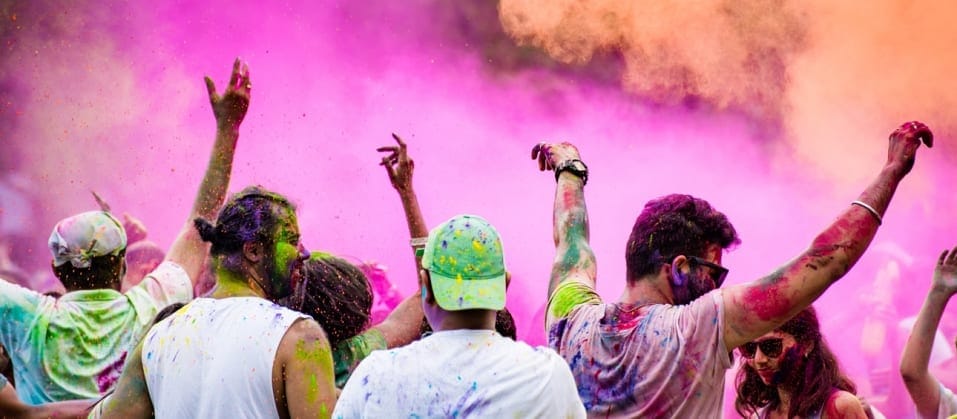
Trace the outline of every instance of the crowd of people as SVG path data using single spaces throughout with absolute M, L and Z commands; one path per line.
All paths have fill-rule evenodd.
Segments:
M 868 187 L 798 255 L 753 282 L 721 287 L 730 270 L 722 265 L 723 253 L 740 241 L 728 217 L 701 198 L 676 193 L 650 200 L 638 215 L 625 248 L 624 292 L 616 302 L 604 302 L 596 291 L 596 257 L 591 248 L 584 190 L 589 169 L 571 143 L 539 143 L 531 150 L 540 170 L 553 173 L 556 181 L 553 216 L 555 249 L 544 313 L 548 347 L 532 347 L 516 339 L 516 325 L 505 305 L 510 279 L 501 232 L 480 215 L 458 214 L 428 229 L 413 184 L 414 163 L 403 139 L 393 133 L 395 144 L 379 148 L 381 164 L 402 201 L 419 288 L 404 298 L 377 265 L 303 248 L 296 208 L 288 197 L 255 185 L 227 197 L 234 155 L 252 89 L 248 67 L 238 59 L 222 94 L 205 78 L 217 129 L 207 168 L 182 229 L 167 251 L 145 239 L 145 227 L 135 218 L 114 216 L 107 206 L 68 217 L 55 224 L 48 240 L 52 270 L 65 292 L 43 293 L 0 279 L 0 372 L 0 417 L 181 418 L 424 417 L 721 417 L 726 372 L 740 359 L 735 385 L 735 412 L 746 418 L 855 418 L 883 416 L 857 390 L 826 342 L 812 303 L 854 266 L 874 237 L 898 185 L 911 170 L 920 145 L 932 146 L 933 134 L 922 122 L 906 122 L 889 136 L 887 161 Z M 900 361 L 900 371 L 919 418 L 957 415 L 957 396 L 929 372 L 930 349 L 946 304 L 957 291 L 957 247 L 940 255 L 929 291 Z

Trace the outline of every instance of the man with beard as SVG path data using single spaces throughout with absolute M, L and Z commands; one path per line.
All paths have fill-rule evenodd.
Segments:
M 264 418 L 329 416 L 335 403 L 331 349 L 325 334 L 317 322 L 307 316 L 275 304 L 276 300 L 290 295 L 301 278 L 301 268 L 308 255 L 299 240 L 299 229 L 294 207 L 285 197 L 258 187 L 249 187 L 230 198 L 220 213 L 215 225 L 203 219 L 196 219 L 196 227 L 204 240 L 212 243 L 210 254 L 217 280 L 209 298 L 198 298 L 152 328 L 126 364 L 115 393 L 105 404 L 103 416 L 123 418 L 144 417 L 173 418 L 184 417 L 249 417 Z
M 578 391 L 590 416 L 673 417 L 720 417 L 725 373 L 731 365 L 730 351 L 776 328 L 812 303 L 825 289 L 844 275 L 867 248 L 900 181 L 913 168 L 915 153 L 922 140 L 930 147 L 933 133 L 920 122 L 905 123 L 890 135 L 887 161 L 877 178 L 835 221 L 814 239 L 809 249 L 764 278 L 750 283 L 719 289 L 728 271 L 720 265 L 723 251 L 740 241 L 728 219 L 703 200 L 686 195 L 670 195 L 649 201 L 635 223 L 626 247 L 626 287 L 618 303 L 604 303 L 595 291 L 596 264 L 590 245 L 583 189 L 589 173 L 573 144 L 539 144 L 533 148 L 532 159 L 538 159 L 540 170 L 553 169 L 558 183 L 554 206 L 554 235 L 557 251 L 551 275 L 546 320 L 550 346 L 556 349 L 569 364 L 578 384 Z

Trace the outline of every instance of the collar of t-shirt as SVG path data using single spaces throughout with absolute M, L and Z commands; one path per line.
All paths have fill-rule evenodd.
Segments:
M 123 296 L 119 291 L 112 289 L 97 289 L 93 290 L 78 290 L 69 292 L 60 297 L 60 301 L 68 302 L 69 301 L 105 301 L 117 299 Z

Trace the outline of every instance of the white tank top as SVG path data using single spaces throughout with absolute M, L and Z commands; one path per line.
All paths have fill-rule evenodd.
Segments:
M 251 297 L 236 297 L 223 299 L 198 298 L 152 328 L 145 337 L 141 356 L 145 375 L 156 418 L 279 418 L 273 393 L 272 380 L 273 363 L 281 340 L 289 327 L 297 320 L 308 316 L 285 308 L 263 299 Z

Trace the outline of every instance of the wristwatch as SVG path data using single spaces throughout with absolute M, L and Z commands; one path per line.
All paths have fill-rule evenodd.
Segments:
M 567 171 L 576 176 L 582 179 L 583 185 L 587 184 L 588 176 L 588 169 L 584 162 L 578 159 L 569 159 L 571 160 L 566 160 L 558 164 L 554 169 L 556 181 L 557 182 L 561 173 Z

